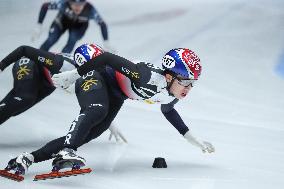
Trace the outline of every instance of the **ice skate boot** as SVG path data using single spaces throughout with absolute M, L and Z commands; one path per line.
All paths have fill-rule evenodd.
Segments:
M 59 152 L 55 157 L 55 158 L 52 163 L 53 168 L 52 171 L 58 171 L 65 168 L 71 168 L 72 170 L 75 169 L 79 169 L 84 166 L 86 162 L 84 158 L 77 155 L 76 156 L 76 151 L 72 149 L 68 148 L 65 148 Z
M 33 155 L 25 152 L 26 153 L 23 153 L 16 158 L 11 159 L 8 163 L 7 167 L 3 170 L 0 170 L 0 176 L 13 180 L 17 181 L 19 182 L 24 180 L 23 174 L 24 175 L 27 171 L 30 166 L 31 166 L 34 161 L 34 159 Z
M 18 157 L 11 159 L 8 163 L 7 167 L 4 169 L 8 171 L 12 170 L 15 171 L 15 174 L 23 175 L 27 172 L 29 167 L 31 166 L 34 161 L 34 159 L 33 155 L 26 152 L 25 152 L 21 154 Z
M 81 167 L 85 166 L 85 159 L 75 154 L 77 153 L 73 150 L 73 149 L 65 148 L 59 152 L 55 157 L 55 158 L 52 163 L 53 168 L 51 172 L 43 174 L 36 175 L 33 181 L 37 181 L 51 179 L 74 176 L 87 174 L 92 172 L 91 168 L 87 168 L 81 169 Z M 62 171 L 60 170 L 68 168 L 72 170 L 68 170 Z

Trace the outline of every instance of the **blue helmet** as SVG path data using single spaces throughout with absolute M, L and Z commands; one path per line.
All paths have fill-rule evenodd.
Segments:
M 202 67 L 200 63 L 200 59 L 199 58 L 193 51 L 186 48 L 175 48 L 177 49 L 173 49 L 166 53 L 162 60 L 162 66 L 163 68 L 171 73 L 175 74 L 176 76 L 180 76 L 184 78 L 197 80 L 201 73 Z
M 83 44 L 76 49 L 74 53 L 74 60 L 78 66 L 80 66 L 84 64 L 86 62 L 98 56 L 105 52 L 102 49 L 102 48 L 95 44 Z

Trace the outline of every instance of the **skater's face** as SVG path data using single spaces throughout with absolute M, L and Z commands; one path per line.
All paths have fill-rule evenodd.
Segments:
M 168 83 L 170 83 L 174 78 L 174 80 L 169 90 L 170 90 L 170 93 L 174 95 L 177 99 L 181 99 L 185 98 L 191 89 L 193 84 L 192 80 L 189 80 L 181 77 L 177 77 L 175 78 L 169 74 L 165 74 L 167 75 L 165 76 Z
M 82 11 L 84 8 L 86 4 L 86 2 L 78 2 L 80 3 L 74 2 L 70 2 L 70 5 L 73 12 L 77 15 L 79 15 Z

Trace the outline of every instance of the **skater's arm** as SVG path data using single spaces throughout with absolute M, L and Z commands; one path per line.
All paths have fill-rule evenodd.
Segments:
M 178 102 L 178 101 L 176 98 L 174 101 L 168 104 L 162 104 L 161 108 L 162 112 L 169 122 L 178 130 L 180 134 L 182 134 L 185 139 L 190 143 L 195 146 L 199 148 L 205 153 L 207 152 L 210 153 L 214 152 L 215 150 L 214 146 L 209 142 L 203 141 L 201 141 L 194 137 L 191 132 L 185 124 L 181 118 L 178 113 L 174 108 L 174 104 Z
M 52 53 L 38 49 L 28 46 L 20 46 L 3 59 L 1 62 L 0 68 L 2 71 L 11 64 L 15 62 L 24 56 L 25 57 L 30 59 L 36 63 L 38 63 L 48 68 L 51 72 L 52 73 L 58 72 L 58 71 L 62 66 L 63 60 L 62 56 L 56 55 Z
M 41 7 L 39 15 L 38 22 L 40 24 L 42 24 L 47 12 L 50 8 L 50 10 L 55 10 L 59 9 L 62 5 L 64 1 L 62 0 L 56 2 L 54 1 L 52 1 L 43 3 L 43 5 Z
M 174 108 L 174 103 L 175 105 L 178 101 L 178 99 L 175 99 L 175 100 L 168 104 L 162 104 L 161 107 L 162 112 L 168 121 L 178 130 L 180 134 L 182 134 L 185 139 L 190 143 L 195 146 L 199 148 L 205 153 L 207 152 L 210 153 L 214 152 L 215 150 L 214 146 L 210 143 L 205 141 L 201 141 L 194 137 L 191 132 L 185 124 L 181 118 L 178 113 Z
M 107 41 L 108 39 L 108 31 L 106 23 L 103 21 L 97 24 L 99 24 L 100 25 L 102 37 L 103 37 L 104 41 Z
M 151 76 L 151 72 L 149 68 L 143 63 L 134 64 L 134 63 L 124 58 L 114 54 L 108 52 L 104 52 L 104 53 L 89 61 L 84 64 L 77 69 L 78 73 L 82 76 L 90 71 L 95 70 L 99 71 L 99 70 L 104 68 L 107 64 L 109 66 L 116 71 L 117 71 L 124 75 L 134 82 L 134 83 L 138 85 L 142 82 L 144 83 L 145 82 L 149 81 L 149 80 Z
M 106 40 L 104 41 L 108 40 L 108 31 L 106 23 L 104 21 L 98 12 L 95 8 L 95 7 L 92 6 L 91 17 L 91 18 L 95 20 L 96 23 L 100 26 L 102 35 L 104 40 Z
M 178 99 L 175 99 L 175 100 L 168 104 L 162 104 L 161 106 L 161 110 L 163 114 L 170 123 L 177 129 L 180 134 L 185 135 L 185 133 L 189 130 L 178 113 L 174 108 L 174 103 L 175 105 L 178 101 Z

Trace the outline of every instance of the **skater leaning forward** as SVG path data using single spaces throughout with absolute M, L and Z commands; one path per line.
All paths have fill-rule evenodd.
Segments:
M 107 129 L 116 116 L 126 99 L 132 99 L 142 101 L 151 104 L 157 103 L 161 104 L 161 110 L 164 116 L 188 142 L 206 152 L 210 153 L 215 151 L 213 145 L 208 142 L 200 141 L 195 138 L 175 109 L 174 106 L 178 101 L 186 97 L 197 81 L 201 73 L 202 68 L 199 57 L 191 50 L 184 48 L 171 49 L 162 59 L 162 68 L 157 67 L 152 64 L 141 62 L 136 64 L 126 59 L 108 52 L 105 52 L 99 47 L 94 44 L 85 44 L 76 49 L 74 55 L 74 59 L 79 67 L 75 70 L 69 71 L 54 75 L 52 79 L 55 85 L 62 88 L 69 88 L 73 86 L 81 109 L 79 114 L 72 123 L 67 135 L 56 139 L 48 143 L 41 148 L 31 153 L 25 153 L 14 159 L 9 162 L 8 168 L 15 169 L 22 167 L 26 170 L 32 163 L 36 163 L 54 158 L 53 163 L 53 168 L 60 169 L 70 167 L 76 168 L 84 166 L 86 162 L 84 158 L 76 154 L 76 150 L 81 146 L 98 137 Z M 24 159 L 28 159 L 29 164 L 25 164 Z
M 67 71 L 74 69 L 78 66 L 73 59 L 73 55 L 68 53 L 59 53 L 57 54 L 48 52 L 28 46 L 19 46 L 0 61 L 0 75 L 8 66 L 13 65 L 12 72 L 14 81 L 13 88 L 8 93 L 0 102 L 0 126 L 3 126 L 10 118 L 15 117 L 23 113 L 42 101 L 44 99 L 50 95 L 56 88 L 51 79 L 52 75 Z M 109 129 L 111 131 L 111 135 L 115 136 L 116 141 L 121 141 L 120 138 L 126 142 L 126 140 L 118 129 L 112 125 Z
M 14 81 L 13 83 L 13 87 L 8 93 L 0 102 L 0 126 L 5 125 L 3 124 L 11 118 L 23 113 L 31 108 L 35 105 L 40 102 L 51 94 L 56 89 L 53 84 L 51 79 L 52 75 L 65 71 L 75 69 L 76 65 L 71 54 L 67 54 L 63 53 L 56 54 L 33 48 L 29 46 L 20 46 L 14 50 L 5 57 L 0 61 L 0 72 L 3 72 L 8 66 L 13 65 L 12 72 L 13 77 Z

